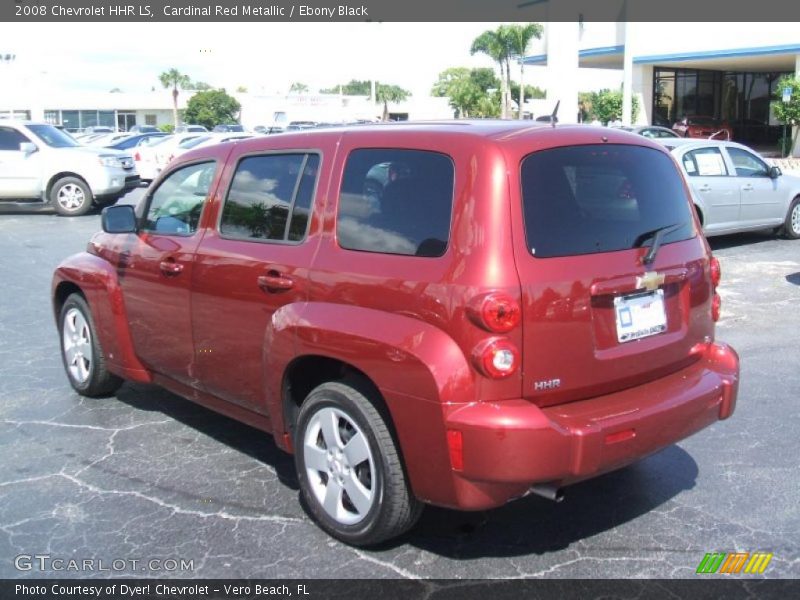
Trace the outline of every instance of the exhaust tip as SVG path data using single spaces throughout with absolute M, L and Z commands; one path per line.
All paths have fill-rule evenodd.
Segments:
M 556 484 L 551 483 L 535 484 L 530 488 L 530 492 L 547 499 L 558 503 L 563 501 L 564 497 L 564 489 Z

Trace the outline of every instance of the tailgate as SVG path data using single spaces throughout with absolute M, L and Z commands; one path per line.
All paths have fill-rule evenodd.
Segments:
M 516 257 L 523 298 L 523 396 L 543 406 L 592 397 L 635 386 L 676 371 L 698 359 L 693 351 L 713 336 L 707 248 L 696 230 L 685 188 L 672 160 L 662 152 L 637 145 L 608 145 L 567 146 L 533 153 L 522 162 L 522 195 L 527 255 Z

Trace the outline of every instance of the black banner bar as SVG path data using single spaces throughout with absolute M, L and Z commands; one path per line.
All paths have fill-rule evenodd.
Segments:
M 0 0 L 0 20 L 15 22 L 331 22 L 358 21 L 477 22 L 487 21 L 530 22 L 578 21 L 737 22 L 771 22 L 800 21 L 800 2 L 788 0 L 644 0 L 434 0 L 288 0 L 89 0 Z
M 133 579 L 85 580 L 0 580 L 0 597 L 4 600 L 89 600 L 250 600 L 258 599 L 331 600 L 487 600 L 556 599 L 560 600 L 589 599 L 620 600 L 674 598 L 690 598 L 694 600 L 796 598 L 800 596 L 800 583 L 796 580 L 768 580 L 739 577 L 700 576 L 695 580 L 436 580 L 137 580 Z

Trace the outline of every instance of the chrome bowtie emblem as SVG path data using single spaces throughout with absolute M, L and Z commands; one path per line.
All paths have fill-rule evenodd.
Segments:
M 636 277 L 636 288 L 639 289 L 643 288 L 652 291 L 657 289 L 664 283 L 665 279 L 664 274 L 656 272 L 645 272 L 644 274 Z

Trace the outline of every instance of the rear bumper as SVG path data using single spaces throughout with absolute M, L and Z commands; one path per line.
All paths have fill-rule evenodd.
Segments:
M 499 505 L 526 492 L 532 484 L 547 482 L 564 485 L 622 467 L 676 442 L 717 421 L 729 417 L 735 408 L 739 377 L 739 359 L 734 350 L 725 344 L 710 344 L 698 362 L 680 371 L 644 385 L 596 398 L 543 408 L 522 399 L 498 402 L 476 403 L 456 408 L 446 416 L 446 429 L 461 432 L 463 468 L 452 471 L 457 507 L 476 510 Z

